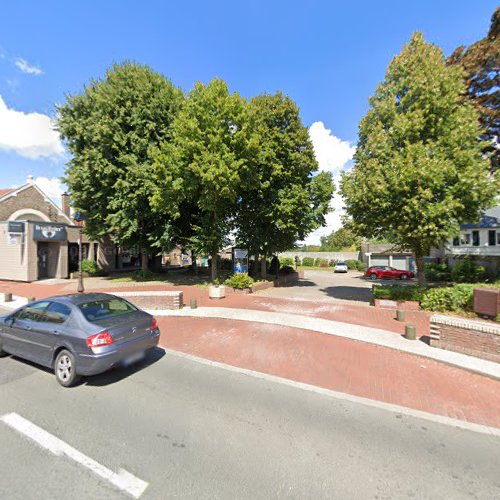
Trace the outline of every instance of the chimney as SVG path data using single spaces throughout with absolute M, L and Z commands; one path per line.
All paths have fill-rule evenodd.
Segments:
M 28 175 L 27 179 L 27 183 L 29 184 L 33 184 L 33 175 L 29 174 L 31 175 Z
M 65 191 L 61 196 L 61 207 L 63 212 L 66 216 L 70 217 L 70 201 L 69 196 Z

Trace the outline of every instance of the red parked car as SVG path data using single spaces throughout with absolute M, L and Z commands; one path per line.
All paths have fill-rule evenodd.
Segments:
M 373 280 L 378 279 L 398 279 L 405 280 L 410 278 L 414 278 L 414 273 L 410 271 L 404 270 L 399 270 L 392 267 L 386 266 L 372 266 L 366 271 L 365 276 Z

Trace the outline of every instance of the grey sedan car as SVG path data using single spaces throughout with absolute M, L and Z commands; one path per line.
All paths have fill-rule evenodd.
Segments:
M 155 318 L 123 299 L 113 295 L 102 293 L 81 293 L 43 299 L 29 304 L 4 317 L 0 317 L 0 354 L 11 354 L 55 370 L 57 381 L 66 388 L 74 385 L 81 376 L 88 376 L 101 373 L 115 366 L 128 365 L 143 358 L 158 344 L 160 332 Z

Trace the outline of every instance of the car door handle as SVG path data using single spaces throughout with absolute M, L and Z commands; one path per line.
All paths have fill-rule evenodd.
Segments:
M 59 335 L 61 332 L 58 330 L 53 330 L 52 333 L 56 335 Z
M 32 329 L 32 327 L 28 326 L 23 327 L 27 330 L 31 331 Z

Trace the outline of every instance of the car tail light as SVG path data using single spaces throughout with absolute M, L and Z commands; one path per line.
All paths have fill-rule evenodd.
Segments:
M 155 330 L 158 329 L 158 324 L 157 319 L 153 317 L 152 321 L 151 330 Z
M 108 330 L 94 335 L 87 338 L 87 346 L 92 349 L 93 348 L 100 347 L 113 344 L 113 340 Z

